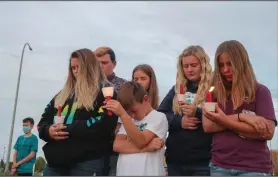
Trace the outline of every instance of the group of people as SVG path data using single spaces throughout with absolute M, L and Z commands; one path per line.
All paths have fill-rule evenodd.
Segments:
M 271 175 L 272 163 L 270 152 L 267 145 L 267 141 L 272 139 L 275 127 L 277 124 L 271 94 L 267 87 L 257 81 L 245 47 L 239 41 L 231 40 L 220 44 L 216 51 L 214 61 L 214 72 L 210 64 L 210 58 L 201 46 L 196 45 L 185 48 L 178 57 L 176 83 L 160 103 L 158 91 L 158 85 L 153 68 L 147 64 L 138 65 L 133 70 L 130 81 L 117 77 L 113 71 L 117 64 L 116 55 L 110 47 L 101 47 L 93 51 L 86 49 L 75 50 L 70 56 L 68 74 L 65 85 L 53 98 L 46 107 L 38 124 L 39 138 L 46 142 L 43 149 L 47 164 L 43 174 L 47 176 L 81 176 L 85 175 L 108 176 L 165 176 L 164 161 L 165 156 L 169 176 L 264 176 Z M 20 169 L 28 168 L 35 157 L 34 153 L 37 151 L 37 140 L 35 136 L 30 134 L 30 129 L 24 129 L 25 135 L 18 138 L 15 148 L 15 155 L 13 168 L 19 174 L 32 172 Z M 208 110 L 204 105 L 206 101 L 206 92 L 213 86 L 213 101 L 217 103 L 213 112 Z M 107 99 L 102 92 L 103 87 L 114 87 L 114 93 L 112 99 Z M 65 118 L 63 124 L 54 123 L 54 117 L 58 115 L 59 106 L 61 106 L 61 114 Z M 30 143 L 24 146 L 25 156 L 15 156 L 21 154 L 18 145 L 28 138 Z M 181 100 L 176 96 L 183 94 L 185 99 Z M 33 123 L 29 121 L 32 129 Z

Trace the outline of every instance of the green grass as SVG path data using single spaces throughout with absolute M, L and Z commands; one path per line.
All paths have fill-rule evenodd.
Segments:
M 4 172 L 0 172 L 0 176 L 6 176 Z
M 10 175 L 5 175 L 5 173 L 4 172 L 0 172 L 0 176 L 8 176 Z M 36 173 L 32 176 L 42 176 L 41 173 Z
M 42 173 L 40 173 L 34 172 L 36 173 L 32 176 L 43 176 Z

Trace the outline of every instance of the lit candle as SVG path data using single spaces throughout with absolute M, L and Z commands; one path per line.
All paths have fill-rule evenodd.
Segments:
M 212 93 L 211 93 L 214 89 L 213 85 L 212 87 L 210 87 L 209 91 L 206 92 L 206 102 L 213 102 L 212 97 Z

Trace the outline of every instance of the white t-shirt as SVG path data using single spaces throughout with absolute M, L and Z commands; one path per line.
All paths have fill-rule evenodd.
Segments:
M 149 152 L 129 154 L 119 154 L 117 165 L 117 176 L 165 176 L 164 161 L 164 153 L 165 149 L 161 147 L 161 149 L 153 152 Z M 168 129 L 168 123 L 166 115 L 153 109 L 143 120 L 139 121 L 132 119 L 134 123 L 138 128 L 141 131 L 147 130 L 151 131 L 155 134 L 165 142 Z M 118 134 L 123 134 L 127 135 L 123 123 Z

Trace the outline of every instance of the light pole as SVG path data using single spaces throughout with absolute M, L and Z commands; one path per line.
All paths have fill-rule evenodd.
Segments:
M 5 153 L 5 145 L 3 149 L 3 154 L 2 159 L 4 163 Z
M 19 71 L 17 84 L 15 100 L 14 105 L 12 121 L 11 125 L 9 141 L 8 148 L 8 152 L 6 160 L 5 169 L 5 173 L 6 175 L 9 169 L 9 166 L 11 150 L 13 134 L 14 129 L 14 125 L 16 113 L 18 97 L 20 82 L 22 68 L 24 52 L 25 51 L 25 47 L 28 46 L 29 50 L 32 51 L 32 49 L 30 45 L 28 44 L 30 43 L 25 43 L 23 47 L 22 52 L 21 58 Z

